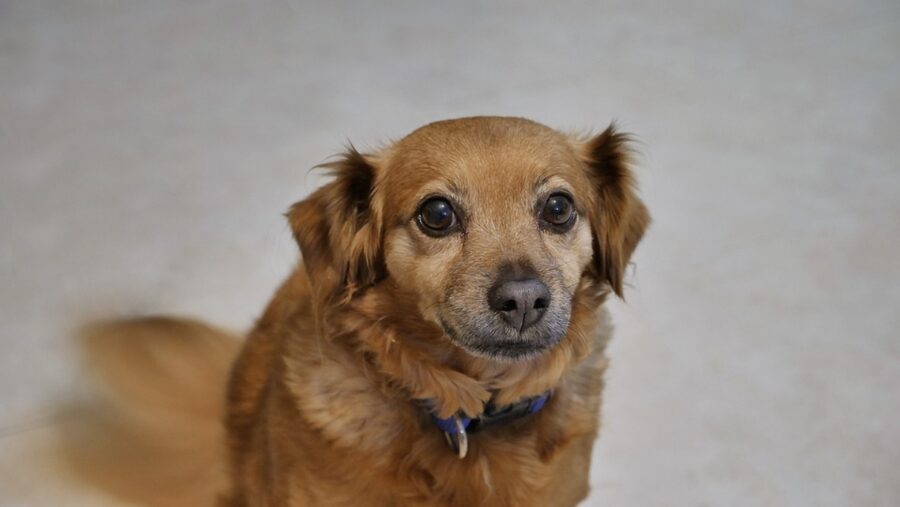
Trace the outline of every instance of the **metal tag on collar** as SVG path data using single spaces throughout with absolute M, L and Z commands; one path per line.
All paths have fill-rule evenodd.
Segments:
M 459 459 L 463 459 L 466 457 L 468 449 L 468 442 L 466 428 L 459 416 L 453 416 L 456 432 L 444 432 L 447 441 L 450 446 L 458 455 Z

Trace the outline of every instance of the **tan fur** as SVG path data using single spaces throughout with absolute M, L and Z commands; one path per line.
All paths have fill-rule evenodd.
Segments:
M 625 268 L 650 219 L 636 193 L 627 158 L 627 138 L 612 128 L 587 140 L 570 137 L 525 119 L 480 117 L 433 123 L 374 154 L 352 151 L 328 166 L 334 180 L 291 208 L 288 217 L 304 259 L 275 295 L 235 361 L 228 384 L 225 419 L 228 435 L 230 481 L 219 500 L 222 507 L 281 506 L 574 506 L 587 494 L 591 449 L 596 433 L 606 359 L 603 352 L 611 333 L 603 303 L 610 291 L 621 295 Z M 492 322 L 485 295 L 500 272 L 511 266 L 524 266 L 547 284 L 551 294 L 546 327 L 564 325 L 560 342 L 512 361 L 478 351 L 484 337 L 475 332 Z M 426 405 L 443 418 L 458 412 L 477 417 L 489 399 L 501 405 L 550 390 L 555 393 L 542 412 L 471 436 L 469 455 L 461 460 L 451 451 L 427 414 Z M 424 233 L 414 220 L 420 203 L 432 194 L 450 198 L 461 215 L 459 232 L 438 238 Z M 577 216 L 572 229 L 562 233 L 539 227 L 535 210 L 548 195 L 559 190 L 573 195 Z
M 63 456 L 75 473 L 124 500 L 145 505 L 173 507 L 211 505 L 228 483 L 225 467 L 225 432 L 220 422 L 224 407 L 224 387 L 230 366 L 239 351 L 240 341 L 229 333 L 192 321 L 160 317 L 151 317 L 90 325 L 81 331 L 80 337 L 85 356 L 85 368 L 96 378 L 100 396 L 78 406 L 63 428 Z

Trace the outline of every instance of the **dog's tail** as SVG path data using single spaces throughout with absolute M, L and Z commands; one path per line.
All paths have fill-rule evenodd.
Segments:
M 129 503 L 147 506 L 213 506 L 226 487 L 226 447 L 223 423 L 225 392 L 229 368 L 239 349 L 238 337 L 198 322 L 162 317 L 149 317 L 89 325 L 80 334 L 88 369 L 96 379 L 100 396 L 77 409 L 64 427 L 62 442 L 63 457 L 78 477 Z

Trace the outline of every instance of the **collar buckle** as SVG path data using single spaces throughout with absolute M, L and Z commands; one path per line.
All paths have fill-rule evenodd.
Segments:
M 450 432 L 444 431 L 445 438 L 450 446 L 457 454 L 460 460 L 466 457 L 468 450 L 468 437 L 465 425 L 459 416 L 453 416 L 452 421 L 455 427 L 455 431 Z
M 552 395 L 552 391 L 548 391 L 543 394 L 526 398 L 507 406 L 499 407 L 490 402 L 486 405 L 482 414 L 472 420 L 463 414 L 459 413 L 447 418 L 443 419 L 432 413 L 431 418 L 443 433 L 447 442 L 453 451 L 461 459 L 465 458 L 468 452 L 468 437 L 469 433 L 475 433 L 488 426 L 504 424 L 535 413 L 541 410 Z

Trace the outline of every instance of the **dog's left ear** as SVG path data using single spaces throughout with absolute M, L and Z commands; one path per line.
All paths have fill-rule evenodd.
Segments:
M 334 180 L 317 190 L 306 199 L 293 205 L 287 214 L 293 233 L 302 253 L 303 261 L 311 283 L 318 293 L 327 297 L 337 295 L 350 296 L 355 291 L 375 283 L 385 272 L 381 254 L 382 234 L 380 207 L 374 202 L 373 193 L 378 169 L 370 156 L 359 153 L 352 146 L 335 161 L 319 166 L 328 170 Z
M 628 134 L 617 132 L 614 125 L 610 125 L 604 132 L 580 143 L 580 152 L 595 190 L 596 201 L 592 204 L 591 217 L 594 239 L 594 256 L 591 272 L 598 280 L 605 281 L 619 297 L 623 297 L 623 279 L 630 258 L 651 220 L 647 208 L 637 195 L 635 179 L 629 165 L 631 139 Z

